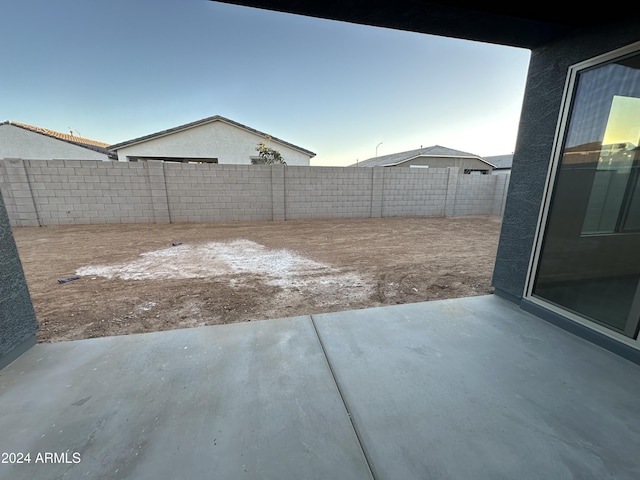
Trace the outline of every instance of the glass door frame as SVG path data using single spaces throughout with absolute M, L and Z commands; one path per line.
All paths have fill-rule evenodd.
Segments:
M 575 64 L 569 67 L 567 75 L 558 119 L 555 132 L 550 164 L 548 170 L 530 259 L 523 298 L 533 304 L 537 305 L 578 323 L 607 335 L 636 348 L 640 348 L 640 336 L 638 332 L 640 325 L 640 283 L 636 291 L 636 294 L 629 313 L 629 320 L 634 315 L 638 317 L 635 324 L 629 326 L 625 331 L 626 336 L 605 326 L 532 294 L 540 260 L 543 242 L 545 235 L 551 208 L 551 202 L 558 174 L 558 170 L 561 160 L 576 91 L 579 74 L 588 69 L 595 68 L 631 55 L 640 54 L 640 41 L 626 46 Z

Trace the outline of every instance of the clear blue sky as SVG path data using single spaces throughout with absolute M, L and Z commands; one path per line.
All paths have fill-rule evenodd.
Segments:
M 513 152 L 530 52 L 520 49 L 304 17 L 199 0 L 2 0 L 0 27 L 4 40 L 0 61 L 0 121 L 13 120 L 64 132 L 72 129 L 79 135 L 112 144 L 214 115 L 221 115 L 318 153 L 311 165 L 346 165 L 375 156 L 377 144 L 379 156 L 435 144 L 487 156 Z

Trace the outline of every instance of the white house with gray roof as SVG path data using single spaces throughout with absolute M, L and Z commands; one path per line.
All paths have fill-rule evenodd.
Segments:
M 109 150 L 117 155 L 118 160 L 123 162 L 130 161 L 160 160 L 187 163 L 249 164 L 258 157 L 257 146 L 262 143 L 280 152 L 287 165 L 310 166 L 310 160 L 316 154 L 308 150 L 221 116 L 217 115 L 190 123 L 109 146 Z
M 349 166 L 354 167 L 399 167 L 438 168 L 457 167 L 466 174 L 490 174 L 495 166 L 478 155 L 449 148 L 437 145 L 433 146 L 371 158 Z

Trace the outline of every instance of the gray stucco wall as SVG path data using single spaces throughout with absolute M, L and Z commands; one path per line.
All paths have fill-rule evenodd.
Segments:
M 493 279 L 493 283 L 498 293 L 504 293 L 520 299 L 523 294 L 548 169 L 550 163 L 556 127 L 560 110 L 567 72 L 570 66 L 593 57 L 640 40 L 640 21 L 622 21 L 611 26 L 604 26 L 596 31 L 591 30 L 577 34 L 569 39 L 552 43 L 539 48 L 532 52 L 510 182 Z
M 1 193 L 0 196 L 0 369 L 35 342 L 35 333 L 38 327 L 19 256 L 9 223 L 9 219 Z

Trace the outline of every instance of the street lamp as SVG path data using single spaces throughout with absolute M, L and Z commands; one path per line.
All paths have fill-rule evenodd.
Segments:
M 378 147 L 384 143 L 382 142 L 380 142 L 376 147 L 375 151 L 376 151 L 375 157 L 376 156 L 377 158 L 378 154 Z

